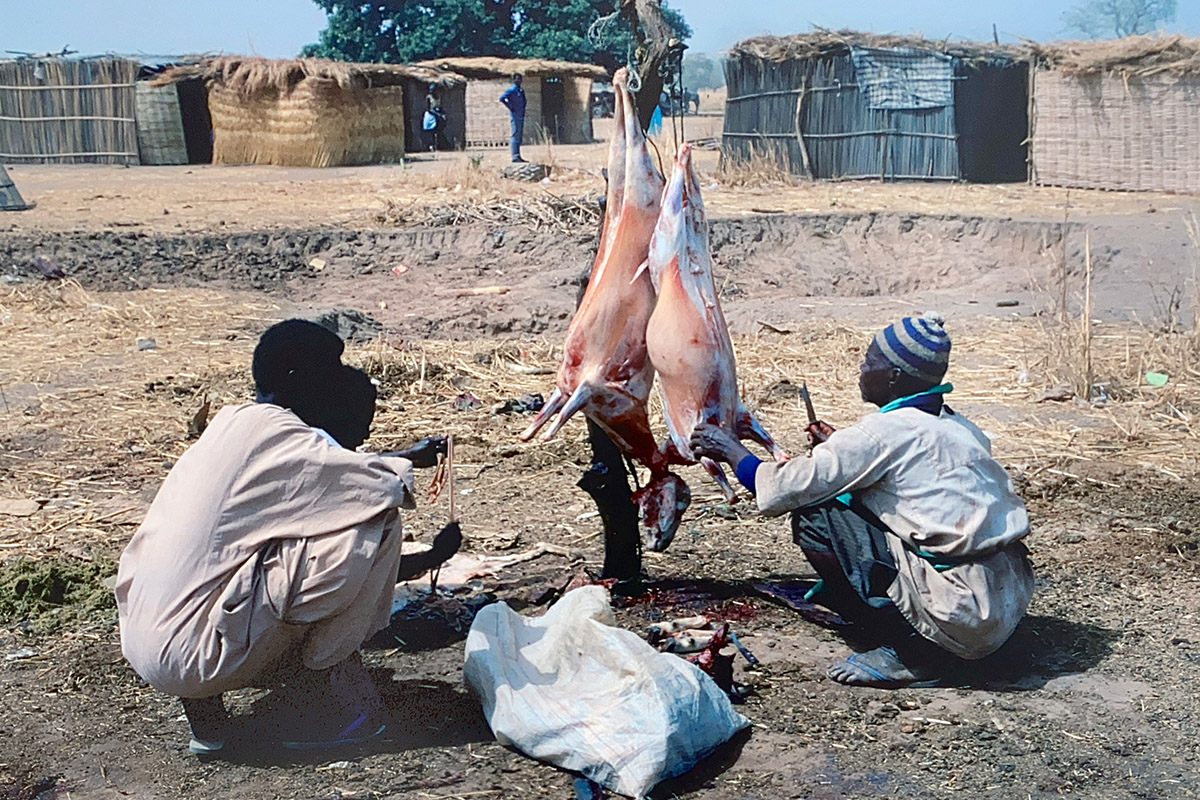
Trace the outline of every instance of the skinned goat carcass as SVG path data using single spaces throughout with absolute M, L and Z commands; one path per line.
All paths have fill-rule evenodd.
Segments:
M 692 158 L 691 145 L 683 144 L 677 156 L 672 178 L 664 194 L 660 216 L 652 239 L 647 266 L 658 298 L 647 329 L 647 349 L 657 376 L 670 438 L 664 445 L 664 454 L 671 463 L 695 464 L 689 441 L 695 427 L 702 423 L 712 424 L 763 445 L 778 461 L 788 458 L 743 403 L 739 395 L 733 346 L 719 302 L 712 272 L 708 225 Z M 704 457 L 700 461 L 732 502 L 737 498 L 720 465 Z
M 613 139 L 610 146 L 606 216 L 598 252 L 586 290 L 568 330 L 555 390 L 535 419 L 519 438 L 527 441 L 554 416 L 558 415 L 542 439 L 552 439 L 571 416 L 581 411 L 600 426 L 625 454 L 650 468 L 650 481 L 634 495 L 640 509 L 643 541 L 650 550 L 660 551 L 670 543 L 691 497 L 686 483 L 667 471 L 668 463 L 651 430 L 646 409 L 655 374 L 646 350 L 646 329 L 656 303 L 650 276 L 640 269 L 645 261 L 660 208 L 664 179 L 652 161 L 638 118 L 626 71 L 619 70 L 613 80 L 616 102 Z

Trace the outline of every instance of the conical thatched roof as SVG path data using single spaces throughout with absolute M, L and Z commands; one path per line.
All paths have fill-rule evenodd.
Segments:
M 521 59 L 483 56 L 485 57 L 447 57 L 419 62 L 415 65 L 451 71 L 472 78 L 500 78 L 509 77 L 516 72 L 529 77 L 540 77 L 550 75 L 563 75 L 581 77 L 590 77 L 595 80 L 608 80 L 608 74 L 603 68 L 592 64 L 536 59 Z
M 288 91 L 305 78 L 330 79 L 343 88 L 365 88 L 398 85 L 408 78 L 445 87 L 461 85 L 465 82 L 462 76 L 426 66 L 339 62 L 321 59 L 273 60 L 255 57 L 222 56 L 202 60 L 199 64 L 171 69 L 154 81 L 154 85 L 163 85 L 198 77 L 225 87 L 253 94 L 272 87 L 282 92 Z

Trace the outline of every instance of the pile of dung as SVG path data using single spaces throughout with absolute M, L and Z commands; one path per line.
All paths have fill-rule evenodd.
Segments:
M 56 627 L 66 618 L 88 616 L 115 608 L 115 599 L 112 591 L 104 581 L 115 572 L 115 565 L 110 562 L 94 562 L 55 560 L 33 561 L 20 559 L 0 567 L 0 624 L 12 624 L 29 620 L 38 629 L 44 630 Z

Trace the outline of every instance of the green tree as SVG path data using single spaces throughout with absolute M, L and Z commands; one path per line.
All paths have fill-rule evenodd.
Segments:
M 305 47 L 301 55 L 352 61 L 399 63 L 440 57 L 490 55 L 592 62 L 612 70 L 624 63 L 632 48 L 633 36 L 617 20 L 597 47 L 587 36 L 593 22 L 616 11 L 614 0 L 378 0 L 368 3 L 339 0 L 313 0 L 328 14 L 329 22 L 318 43 Z M 678 10 L 664 8 L 664 15 L 677 37 L 684 41 L 692 32 Z
M 685 55 L 682 66 L 684 87 L 690 90 L 711 89 L 717 89 L 724 85 L 724 72 L 721 64 L 705 54 L 698 53 Z
M 1176 11 L 1176 0 L 1091 0 L 1064 13 L 1063 18 L 1069 29 L 1076 31 L 1089 38 L 1103 38 L 1110 35 L 1121 37 L 1149 33 L 1174 20 Z

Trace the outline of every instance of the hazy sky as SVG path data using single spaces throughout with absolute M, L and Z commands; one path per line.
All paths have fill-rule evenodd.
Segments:
M 85 53 L 119 52 L 124 53 L 175 54 L 209 51 L 258 54 L 270 57 L 293 57 L 304 44 L 315 41 L 326 18 L 311 0 L 35 0 L 0 0 L 0 51 L 48 52 L 68 46 Z M 746 37 L 765 33 L 786 34 L 808 30 L 811 24 L 886 33 L 921 33 L 931 38 L 989 39 L 994 21 L 1004 41 L 1024 37 L 1041 40 L 1063 37 L 1061 14 L 1077 0 L 909 0 L 820 0 L 671 0 L 671 4 L 683 12 L 696 33 L 691 43 L 692 51 L 716 52 Z M 1179 0 L 1177 19 L 1171 30 L 1200 36 L 1200 0 Z

